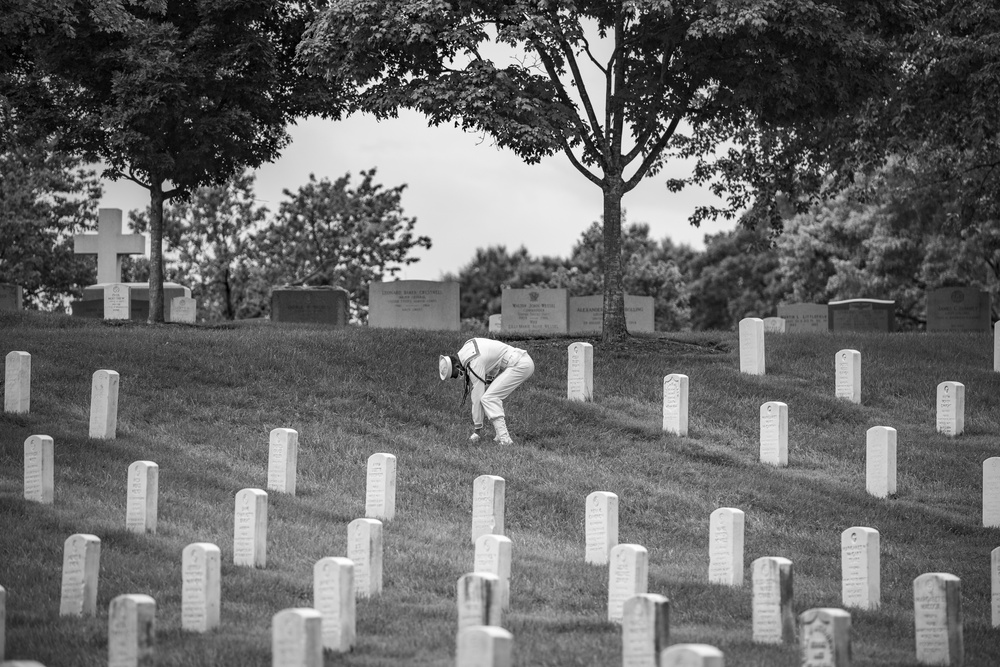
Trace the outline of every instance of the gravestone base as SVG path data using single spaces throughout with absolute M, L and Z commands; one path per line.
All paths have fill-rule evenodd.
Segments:
M 71 316 L 95 319 L 104 319 L 104 283 L 84 287 L 82 299 L 71 302 Z M 130 321 L 147 321 L 149 314 L 149 283 L 136 282 L 138 283 L 125 283 L 130 289 Z M 191 297 L 191 289 L 175 283 L 165 282 L 163 288 L 164 314 L 164 321 L 171 321 L 171 300 L 176 297 Z

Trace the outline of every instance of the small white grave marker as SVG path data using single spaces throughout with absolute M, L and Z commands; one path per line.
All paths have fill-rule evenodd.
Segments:
M 121 283 L 112 283 L 104 286 L 104 308 L 103 312 L 105 320 L 129 320 L 131 316 L 131 289 L 129 285 Z
M 482 534 L 495 534 L 502 535 L 504 531 L 505 489 L 505 480 L 501 477 L 493 475 L 481 475 L 474 480 L 473 495 L 471 541 L 473 545 Z
M 634 544 L 621 544 L 616 546 L 611 550 L 609 562 L 608 597 L 608 620 L 617 623 L 621 623 L 623 619 L 625 601 L 633 596 L 647 593 L 648 585 L 648 552 L 644 547 Z
M 668 644 L 669 636 L 669 601 L 666 597 L 656 594 L 640 594 L 629 598 L 624 602 L 622 626 L 622 667 L 657 667 L 658 662 L 657 658 Z
M 221 552 L 218 546 L 210 543 L 191 543 L 182 551 L 182 590 L 181 623 L 182 629 L 195 632 L 204 633 L 219 626 L 221 605 Z
M 150 461 L 135 461 L 128 467 L 128 483 L 126 513 L 126 531 L 142 534 L 147 532 L 155 534 L 157 526 L 158 502 L 158 465 Z
M 585 563 L 600 565 L 606 565 L 612 548 L 618 544 L 618 496 L 610 492 L 597 491 L 590 494 L 586 499 L 585 522 Z
M 68 537 L 64 544 L 60 609 L 60 616 L 96 616 L 99 566 L 100 556 L 100 540 L 97 536 L 89 534 L 75 534 Z
M 961 435 L 964 431 L 965 386 L 958 382 L 941 382 L 937 388 L 937 432 L 953 437 Z
M 383 550 L 382 531 L 383 523 L 377 519 L 360 518 L 352 521 L 348 527 L 348 551 L 347 556 L 354 564 L 355 587 L 356 597 L 372 597 L 381 593 L 382 589 Z
M 793 607 L 792 562 L 788 559 L 779 557 L 763 557 L 755 560 L 752 565 L 752 640 L 757 643 L 778 644 L 795 642 L 795 619 Z
M 593 345 L 589 343 L 576 342 L 568 346 L 567 399 L 575 401 L 592 401 L 594 392 L 593 371 Z
M 995 372 L 1000 372 L 1000 325 L 1000 321 L 994 324 L 994 359 L 993 368 Z
M 196 322 L 197 307 L 197 300 L 191 297 L 180 296 L 174 297 L 170 300 L 170 322 L 193 324 Z
M 456 667 L 513 667 L 512 657 L 513 638 L 510 632 L 502 628 L 494 626 L 472 626 L 459 631 L 457 638 Z
M 126 594 L 115 597 L 109 605 L 108 636 L 108 667 L 154 667 L 155 621 L 155 601 L 151 596 L 140 594 Z
M 12 351 L 6 355 L 5 366 L 4 411 L 8 413 L 27 414 L 30 410 L 31 356 L 28 352 L 20 351 Z
M 0 585 L 0 662 L 4 661 L 6 642 L 6 590 Z
M 913 583 L 916 648 L 917 663 L 935 665 L 963 665 L 964 656 L 961 602 L 961 583 L 958 577 L 947 573 L 926 573 L 917 577 Z
M 298 437 L 297 430 L 286 428 L 275 428 L 270 432 L 269 447 L 267 490 L 273 490 L 294 496 L 296 492 Z
M 1000 628 L 1000 546 L 991 551 L 990 569 L 991 577 L 991 598 L 992 620 L 992 627 L 996 628 Z
M 1000 528 L 1000 457 L 990 457 L 983 462 L 983 501 L 982 510 L 984 527 Z
M 25 440 L 23 449 L 24 453 L 24 496 L 25 500 L 51 505 L 54 501 L 54 448 L 53 439 L 46 435 L 33 435 Z
M 119 375 L 116 371 L 108 370 L 98 370 L 93 374 L 92 383 L 89 437 L 97 439 L 116 439 L 119 387 Z
M 843 349 L 835 354 L 835 397 L 845 399 L 857 404 L 861 403 L 861 355 L 859 351 L 850 349 Z
M 763 319 L 763 326 L 765 333 L 786 333 L 786 320 L 781 317 L 768 317 Z
M 272 667 L 323 667 L 322 615 L 318 610 L 307 608 L 291 608 L 280 611 L 272 617 Z
M 267 517 L 267 493 L 259 489 L 246 488 L 236 494 L 234 517 L 234 543 L 233 552 L 234 564 L 238 566 L 262 568 L 266 567 Z
M 852 527 L 842 532 L 841 540 L 842 604 L 846 607 L 855 607 L 868 610 L 877 609 L 880 604 L 880 534 L 876 529 L 865 527 Z
M 502 314 L 493 314 L 489 316 L 488 324 L 488 329 L 490 333 L 500 333 L 502 330 Z
M 720 650 L 712 646 L 703 644 L 677 644 L 666 648 L 661 654 L 659 667 L 724 667 L 724 655 Z
M 396 473 L 396 456 L 388 453 L 376 453 L 369 457 L 367 463 L 366 496 L 366 507 L 365 516 L 391 522 L 395 514 Z
M 739 322 L 740 372 L 753 375 L 765 375 L 765 349 L 763 320 L 759 318 L 745 318 Z
M 804 612 L 799 616 L 800 628 L 799 636 L 802 667 L 851 667 L 851 615 L 844 610 L 833 608 L 814 608 Z
M 502 626 L 502 611 L 499 576 L 486 572 L 467 573 L 458 579 L 457 590 L 458 631 L 461 632 L 464 628 L 476 626 Z
M 709 582 L 732 586 L 742 586 L 744 577 L 744 538 L 745 512 L 735 508 L 719 508 L 711 513 L 709 531 Z
M 689 404 L 688 399 L 689 379 L 687 375 L 681 374 L 671 374 L 664 377 L 663 384 L 663 431 L 684 437 L 688 436 L 688 424 Z
M 313 608 L 322 614 L 322 626 L 323 648 L 335 652 L 348 652 L 353 648 L 356 637 L 356 599 L 354 585 L 354 564 L 350 559 L 339 557 L 325 557 L 316 562 L 313 571 Z
M 782 402 L 772 401 L 762 405 L 760 409 L 760 461 L 767 464 L 785 468 L 788 464 L 788 405 Z
M 897 430 L 891 427 L 877 426 L 868 429 L 866 435 L 866 489 L 869 494 L 879 498 L 885 498 L 896 493 L 896 478 Z
M 505 610 L 509 609 L 510 599 L 510 581 L 512 550 L 512 543 L 510 539 L 504 536 L 488 534 L 479 537 L 476 541 L 473 568 L 474 572 L 495 574 L 499 579 L 501 608 Z

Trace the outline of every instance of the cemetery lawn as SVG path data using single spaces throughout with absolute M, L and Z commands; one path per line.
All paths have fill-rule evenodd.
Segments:
M 325 665 L 453 665 L 456 581 L 472 568 L 471 506 L 473 478 L 484 473 L 506 478 L 506 534 L 513 542 L 511 609 L 503 621 L 513 635 L 516 666 L 620 665 L 620 628 L 607 622 L 607 568 L 584 564 L 584 498 L 593 491 L 612 491 L 620 497 L 619 542 L 643 544 L 649 551 L 649 591 L 670 598 L 671 641 L 717 645 L 730 666 L 798 666 L 798 646 L 758 646 L 751 642 L 750 562 L 764 555 L 793 560 L 795 613 L 814 607 L 840 607 L 840 534 L 852 525 L 876 528 L 881 534 L 882 608 L 852 612 L 854 665 L 915 665 L 912 580 L 924 572 L 952 572 L 961 582 L 966 666 L 1000 665 L 1000 630 L 990 628 L 990 550 L 1000 545 L 1000 530 L 981 527 L 982 462 L 1000 454 L 1000 374 L 992 372 L 992 338 L 985 334 L 825 334 L 767 335 L 767 376 L 740 375 L 735 332 L 641 336 L 620 347 L 594 342 L 595 402 L 566 402 L 566 350 L 572 338 L 514 339 L 533 354 L 536 374 L 506 402 L 515 447 L 469 446 L 470 418 L 458 383 L 437 380 L 437 355 L 456 351 L 469 334 L 249 323 L 218 327 L 105 323 L 51 315 L 0 312 L 0 353 L 21 350 L 32 353 L 31 413 L 0 416 L 0 583 L 7 591 L 6 659 L 34 659 L 50 667 L 107 665 L 107 608 L 113 596 L 144 593 L 156 599 L 157 666 L 249 667 L 270 665 L 270 618 L 283 608 L 312 606 L 312 565 L 323 556 L 346 556 L 347 524 L 364 514 L 366 459 L 378 451 L 397 455 L 397 514 L 384 528 L 384 593 L 357 603 L 357 645 L 351 654 L 325 656 Z M 241 488 L 265 486 L 269 431 L 280 426 L 299 431 L 297 496 L 269 492 L 267 569 L 251 570 L 232 565 L 234 496 Z M 181 551 L 198 541 L 218 544 L 222 552 L 222 625 L 205 636 L 180 630 Z M 73 533 L 92 533 L 102 539 L 97 618 L 58 617 L 63 542 Z M 733 589 L 707 583 L 709 514 L 721 506 L 746 512 L 745 584 Z M 136 536 L 124 530 L 127 467 L 138 459 L 159 463 L 159 523 L 156 535 Z M 898 430 L 898 496 L 880 501 L 865 493 L 865 432 L 877 424 Z M 33 434 L 50 435 L 55 443 L 55 504 L 41 505 L 22 500 L 23 442 Z M 91 375 L 98 369 L 115 369 L 121 375 L 117 440 L 87 438 Z M 758 463 L 758 411 L 762 402 L 785 401 L 789 412 L 789 468 L 780 470 Z M 671 372 L 690 376 L 690 438 L 661 433 L 662 377 Z M 935 387 L 947 379 L 966 385 L 966 434 L 953 440 L 935 432 Z M 845 347 L 862 355 L 862 406 L 834 398 L 834 354 Z

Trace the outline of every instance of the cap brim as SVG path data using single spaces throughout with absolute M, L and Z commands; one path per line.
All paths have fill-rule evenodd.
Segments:
M 443 355 L 439 357 L 439 376 L 442 381 L 449 379 L 452 373 L 452 363 L 449 357 Z

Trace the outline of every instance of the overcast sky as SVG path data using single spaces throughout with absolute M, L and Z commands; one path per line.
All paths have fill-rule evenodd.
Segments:
M 257 170 L 256 194 L 261 203 L 275 212 L 285 189 L 294 190 L 307 182 L 310 173 L 333 180 L 349 172 L 356 178 L 361 170 L 377 167 L 376 181 L 388 187 L 407 183 L 401 203 L 406 214 L 417 218 L 416 233 L 431 237 L 432 249 L 415 253 L 421 260 L 400 272 L 400 278 L 436 280 L 470 262 L 477 248 L 501 244 L 513 250 L 524 244 L 532 255 L 566 255 L 590 223 L 600 219 L 602 210 L 601 191 L 576 171 L 562 154 L 535 165 L 526 165 L 512 152 L 499 150 L 487 139 L 450 127 L 428 127 L 422 115 L 403 111 L 399 119 L 378 122 L 368 116 L 355 116 L 340 122 L 309 119 L 291 128 L 292 141 L 279 160 Z M 687 175 L 688 167 L 679 163 L 648 179 L 626 196 L 624 204 L 628 221 L 649 223 L 654 239 L 668 238 L 702 249 L 704 234 L 732 229 L 735 223 L 723 221 L 694 228 L 686 220 L 697 205 L 714 200 L 708 191 L 689 189 L 674 195 L 664 185 L 667 178 Z M 148 206 L 148 191 L 126 180 L 106 184 L 101 207 L 128 210 Z

